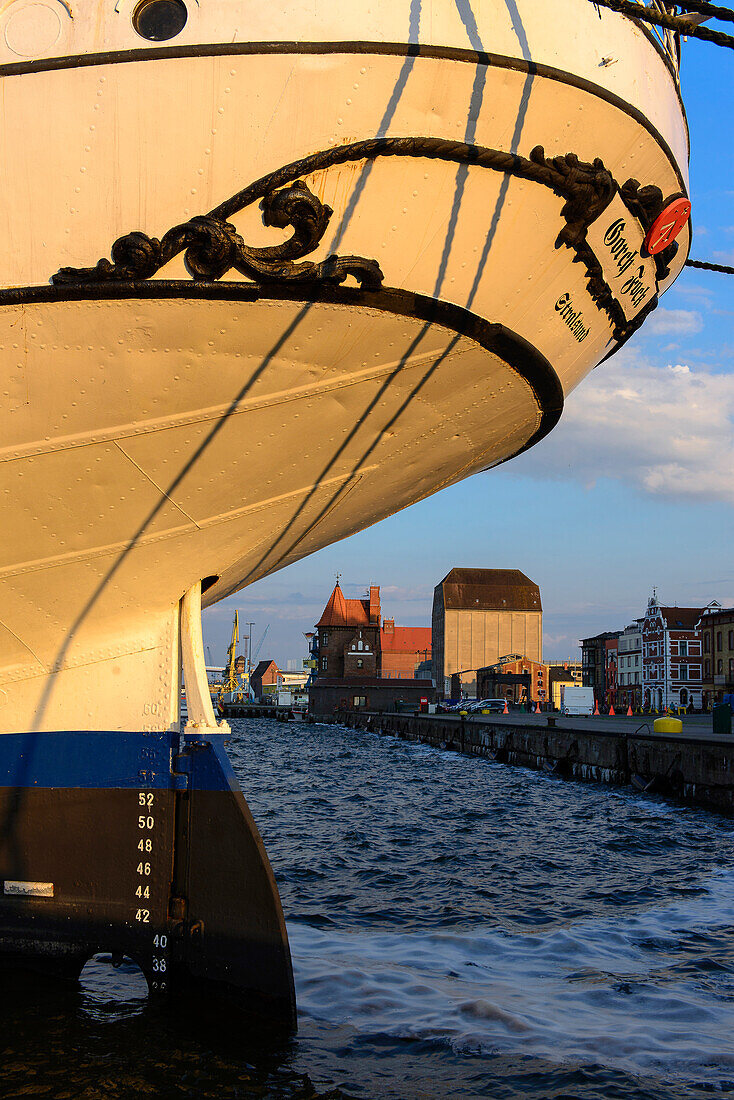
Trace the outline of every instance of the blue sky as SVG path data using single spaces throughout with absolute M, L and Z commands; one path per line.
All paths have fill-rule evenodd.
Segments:
M 405 625 L 430 625 L 433 586 L 455 565 L 521 569 L 541 586 L 544 609 L 544 656 L 578 658 L 578 638 L 600 630 L 620 628 L 643 611 L 653 585 L 664 602 L 702 606 L 713 598 L 734 606 L 734 277 L 686 269 L 647 323 L 619 354 L 591 374 L 568 399 L 563 419 L 551 435 L 530 452 L 496 470 L 476 476 L 256 584 L 204 613 L 204 633 L 216 663 L 223 659 L 234 608 L 256 624 L 252 635 L 257 639 L 270 626 L 261 654 L 282 664 L 304 657 L 303 631 L 312 629 L 340 571 L 346 595 L 359 595 L 371 582 L 381 585 L 383 612 Z M 683 46 L 682 89 L 691 131 L 691 192 L 695 236 L 690 257 L 734 265 L 734 52 L 690 39 Z

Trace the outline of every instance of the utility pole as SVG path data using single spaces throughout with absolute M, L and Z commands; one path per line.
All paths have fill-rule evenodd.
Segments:
M 252 670 L 252 663 L 251 659 L 252 649 L 252 628 L 255 622 L 248 622 L 249 631 L 248 638 L 248 682 L 249 680 L 249 674 Z

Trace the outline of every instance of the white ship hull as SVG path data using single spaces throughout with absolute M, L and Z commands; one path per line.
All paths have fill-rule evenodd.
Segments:
M 3 91 L 0 335 L 0 504 L 4 534 L 0 564 L 0 728 L 5 732 L 52 729 L 169 729 L 179 721 L 180 599 L 203 579 L 207 604 L 462 478 L 503 461 L 540 439 L 558 420 L 565 395 L 631 331 L 680 271 L 688 253 L 689 229 L 682 230 L 677 254 L 655 268 L 656 286 L 635 316 L 596 266 L 585 233 L 613 193 L 641 234 L 652 216 L 628 179 L 671 196 L 686 193 L 686 130 L 676 84 L 661 51 L 634 22 L 577 0 L 556 4 L 487 0 L 461 19 L 454 4 L 376 4 L 368 11 L 286 5 L 274 13 L 238 0 L 202 0 L 174 45 L 146 47 L 131 28 L 131 3 L 97 3 L 72 18 L 57 0 L 45 0 L 61 30 L 39 53 L 1 55 Z M 117 238 L 135 231 L 153 239 L 211 210 L 246 242 L 209 276 L 192 281 L 181 249 L 162 256 L 144 241 L 145 262 L 51 278 L 62 269 L 91 269 Z M 295 185 L 309 187 L 312 219 L 334 210 L 327 227 L 273 273 L 274 252 L 293 230 L 263 226 L 259 202 Z M 323 264 L 331 253 L 346 259 L 341 286 L 328 265 L 303 282 L 292 264 Z M 273 172 L 249 206 L 233 196 Z M 33 49 L 36 22 L 23 38 L 6 30 L 5 41 Z

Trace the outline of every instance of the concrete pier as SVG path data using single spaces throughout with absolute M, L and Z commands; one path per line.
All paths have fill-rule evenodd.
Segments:
M 557 715 L 459 717 L 451 715 L 414 715 L 361 712 L 346 712 L 327 720 L 479 756 L 502 763 L 542 770 L 563 778 L 625 786 L 668 796 L 729 815 L 734 814 L 734 737 L 714 736 L 710 731 L 710 719 L 690 722 L 681 735 L 654 734 L 652 720 L 628 719 L 616 720 L 567 718 Z

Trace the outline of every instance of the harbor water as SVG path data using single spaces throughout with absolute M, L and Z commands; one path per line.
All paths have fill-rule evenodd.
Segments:
M 734 823 L 707 812 L 607 787 L 569 783 L 538 773 L 339 726 L 254 720 L 234 722 L 229 753 L 273 864 L 288 924 L 299 1008 L 299 1032 L 293 1039 L 254 1031 L 231 1014 L 213 1020 L 202 1006 L 188 1006 L 176 1016 L 148 1005 L 143 977 L 127 962 L 116 971 L 105 956 L 89 962 L 78 990 L 20 985 L 4 997 L 0 1096 L 113 1099 L 130 1097 L 419 1098 L 489 1097 L 662 1098 L 704 1097 L 734 1091 L 734 872 L 731 857 Z

